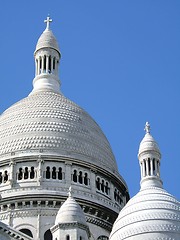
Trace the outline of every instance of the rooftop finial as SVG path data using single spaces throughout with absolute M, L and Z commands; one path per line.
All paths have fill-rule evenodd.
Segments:
M 46 29 L 49 30 L 50 28 L 50 24 L 52 21 L 52 19 L 50 19 L 49 15 L 48 15 L 46 20 L 43 21 L 47 24 Z
M 72 187 L 70 185 L 69 190 L 68 194 L 70 198 L 72 195 Z
M 145 127 L 145 129 L 144 130 L 146 131 L 146 135 L 148 133 L 150 133 L 150 126 L 149 122 L 146 122 Z

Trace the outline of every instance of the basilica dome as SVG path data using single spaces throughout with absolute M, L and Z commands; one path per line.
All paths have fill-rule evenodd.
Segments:
M 55 93 L 51 91 L 38 91 L 34 93 L 16 103 L 5 111 L 0 118 L 0 156 L 2 159 L 5 154 L 28 155 L 36 154 L 55 155 L 62 156 L 87 162 L 88 164 L 97 165 L 110 171 L 117 174 L 117 166 L 110 146 L 105 136 L 98 125 L 96 123 L 90 116 L 90 115 L 77 105 L 60 93 Z
M 0 190 L 2 206 L 0 213 L 0 221 L 8 222 L 9 214 L 16 214 L 13 224 L 15 229 L 24 231 L 35 239 L 52 239 L 52 233 L 56 234 L 56 227 L 64 231 L 62 220 L 68 226 L 69 222 L 73 222 L 71 226 L 74 230 L 74 222 L 79 222 L 77 225 L 81 233 L 81 224 L 85 232 L 80 236 L 90 236 L 90 231 L 95 239 L 107 239 L 111 231 L 114 222 L 118 215 L 120 209 L 122 209 L 129 199 L 129 195 L 126 183 L 119 173 L 116 161 L 111 149 L 109 142 L 99 126 L 88 113 L 75 103 L 63 95 L 60 88 L 61 84 L 59 77 L 59 67 L 61 56 L 58 44 L 54 35 L 49 25 L 52 20 L 48 16 L 45 21 L 47 24 L 46 28 L 38 40 L 34 54 L 35 64 L 35 76 L 33 80 L 33 88 L 29 95 L 11 106 L 0 115 Z M 67 191 L 71 185 L 73 189 L 73 198 L 69 197 L 64 204 L 64 202 L 67 197 Z M 43 227 L 40 227 L 40 222 Z M 56 222 L 55 228 L 53 227 Z
M 69 158 L 87 163 L 87 164 L 99 166 L 119 176 L 115 159 L 108 141 L 100 128 L 87 112 L 63 95 L 60 90 L 60 81 L 58 75 L 58 69 L 61 56 L 57 41 L 49 26 L 51 18 L 48 18 L 46 28 L 39 38 L 36 47 L 35 53 L 36 75 L 33 81 L 33 89 L 29 96 L 16 103 L 5 111 L 0 117 L 0 160 L 5 155 L 10 154 L 21 155 L 30 155 L 35 154 L 54 155 Z

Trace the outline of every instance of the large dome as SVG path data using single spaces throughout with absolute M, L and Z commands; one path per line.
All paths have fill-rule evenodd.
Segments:
M 47 23 L 47 27 L 39 39 L 34 53 L 35 63 L 35 76 L 33 80 L 33 88 L 29 96 L 21 100 L 10 107 L 0 115 L 0 182 L 1 204 L 0 221 L 9 224 L 9 213 L 13 216 L 12 227 L 18 230 L 25 229 L 35 239 L 46 239 L 45 236 L 51 236 L 50 229 L 63 228 L 63 223 L 59 223 L 54 227 L 55 220 L 64 220 L 67 216 L 67 207 L 70 215 L 69 221 L 73 220 L 73 229 L 75 220 L 82 221 L 76 226 L 82 225 L 88 235 L 92 234 L 95 239 L 101 239 L 109 236 L 111 229 L 120 209 L 126 204 L 129 199 L 129 193 L 125 182 L 118 172 L 117 165 L 109 143 L 98 124 L 93 120 L 89 114 L 76 104 L 64 96 L 60 90 L 59 67 L 61 56 L 57 42 L 49 26 L 52 20 L 48 17 L 45 21 Z M 65 202 L 71 205 L 69 209 L 65 203 L 60 211 L 60 215 L 56 216 L 60 207 L 64 201 L 67 195 L 67 191 L 71 185 L 73 188 L 73 196 L 79 205 L 75 205 L 70 198 Z M 76 211 L 80 212 L 80 206 L 85 214 L 83 219 L 81 214 L 77 216 Z M 66 208 L 64 213 L 62 214 L 64 207 Z
M 55 155 L 72 158 L 73 160 L 78 159 L 92 165 L 94 164 L 99 166 L 118 175 L 116 162 L 113 155 L 111 148 L 106 138 L 100 128 L 96 123 L 84 110 L 61 94 L 48 91 L 39 91 L 18 102 L 5 111 L 0 117 L 0 158 L 7 154 L 26 155 L 38 154 L 45 155 Z

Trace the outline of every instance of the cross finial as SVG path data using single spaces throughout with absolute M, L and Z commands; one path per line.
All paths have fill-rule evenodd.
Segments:
M 70 185 L 69 190 L 68 194 L 70 198 L 72 195 L 72 187 Z
M 147 132 L 145 133 L 150 133 L 150 126 L 149 122 L 146 122 L 145 127 L 145 129 L 143 129 Z
M 49 15 L 48 15 L 46 20 L 43 21 L 47 24 L 46 29 L 50 30 L 48 29 L 50 29 L 50 24 L 52 21 L 52 19 L 50 19 Z

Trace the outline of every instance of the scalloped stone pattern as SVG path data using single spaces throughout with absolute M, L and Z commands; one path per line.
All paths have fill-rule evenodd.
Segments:
M 110 240 L 132 240 L 130 239 L 137 240 L 180 240 L 180 203 L 171 195 L 161 188 L 153 187 L 149 187 L 148 189 L 142 190 L 128 202 L 124 208 L 123 208 L 114 224 L 113 228 L 111 233 Z
M 0 158 L 6 154 L 26 152 L 46 154 L 69 157 L 87 162 L 101 167 L 111 171 L 119 176 L 115 159 L 108 141 L 100 128 L 97 124 L 84 110 L 61 94 L 50 92 L 39 92 L 32 94 L 16 103 L 6 110 L 0 117 Z

